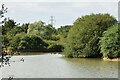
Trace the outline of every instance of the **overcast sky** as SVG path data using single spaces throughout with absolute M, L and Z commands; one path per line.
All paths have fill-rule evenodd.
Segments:
M 50 23 L 50 16 L 54 16 L 55 18 L 55 27 L 59 27 L 63 25 L 67 25 L 71 24 L 79 17 L 87 14 L 96 13 L 108 13 L 112 15 L 117 19 L 118 17 L 118 4 L 117 0 L 112 1 L 112 0 L 107 1 L 109 0 L 99 2 L 99 0 L 96 2 L 97 1 L 76 2 L 74 1 L 70 2 L 59 2 L 55 1 L 51 2 L 48 1 L 44 2 L 14 2 L 16 1 L 10 2 L 2 2 L 4 3 L 7 8 L 8 6 L 8 13 L 4 16 L 9 17 L 22 24 L 23 23 L 32 22 L 40 20 L 44 21 L 46 24 Z

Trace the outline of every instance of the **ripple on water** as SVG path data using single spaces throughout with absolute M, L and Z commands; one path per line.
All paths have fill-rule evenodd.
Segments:
M 63 58 L 62 55 L 58 54 L 43 54 L 41 55 L 22 56 L 15 56 L 11 58 L 11 66 L 5 66 L 3 69 L 3 77 L 8 77 L 10 75 L 14 75 L 14 77 L 19 78 L 69 78 L 101 78 L 117 78 L 118 76 L 118 63 L 116 62 L 108 62 L 104 61 L 101 59 L 94 59 L 76 58 Z M 22 58 L 24 58 L 25 62 L 20 62 L 21 57 Z

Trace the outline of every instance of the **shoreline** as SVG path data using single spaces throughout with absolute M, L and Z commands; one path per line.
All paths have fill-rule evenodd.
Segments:
M 18 55 L 19 54 L 12 55 L 17 57 L 21 56 L 19 57 L 24 56 L 36 56 L 46 54 L 55 54 L 53 53 L 38 53 L 37 51 L 37 54 L 29 54 L 27 53 L 31 53 L 32 52 L 28 52 L 26 53 L 25 51 L 26 54 L 22 54 Z M 120 62 L 120 58 L 115 58 L 111 59 L 107 58 L 97 58 L 102 60 L 105 61 L 109 61 L 116 62 Z M 59 54 L 57 51 L 56 54 Z M 62 55 L 62 54 L 61 53 L 61 55 Z
M 29 55 L 27 56 L 32 55 L 38 55 L 51 53 L 49 54 L 60 54 L 60 52 L 21 52 L 18 54 L 16 53 L 12 56 L 22 56 L 20 55 L 25 56 L 26 56 Z M 22 54 L 21 55 L 21 53 L 22 53 Z
M 110 58 L 103 58 L 104 61 L 111 61 L 116 62 L 120 62 L 120 58 L 108 59 Z

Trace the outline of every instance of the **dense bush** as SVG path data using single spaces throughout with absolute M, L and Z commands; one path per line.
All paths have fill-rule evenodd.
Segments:
M 14 49 L 24 51 L 46 51 L 48 44 L 43 41 L 40 37 L 33 35 L 28 35 L 24 33 L 20 34 L 19 34 L 15 36 L 11 42 L 11 45 Z
M 9 43 L 11 47 L 13 47 L 14 50 L 18 50 L 18 48 L 21 38 L 25 35 L 27 35 L 25 33 L 21 33 L 19 34 L 15 34 L 17 35 L 13 37 L 12 40 L 11 39 Z
M 7 36 L 5 35 L 3 36 L 2 34 L 1 39 L 2 43 L 2 47 L 3 47 L 7 46 L 5 47 L 9 46 L 10 42 L 9 44 L 9 40 Z
M 27 32 L 27 34 L 33 34 L 39 36 L 40 36 L 40 35 L 42 32 L 44 28 L 45 24 L 45 23 L 41 21 L 39 21 L 29 24 Z
M 42 38 L 42 39 L 49 40 L 53 40 L 56 39 L 51 36 L 56 33 L 56 29 L 51 25 L 49 24 L 47 25 L 46 26 L 44 22 L 40 21 L 36 22 L 35 22 L 29 25 L 28 27 L 27 34 L 33 34 Z
M 49 52 L 62 52 L 64 48 L 62 45 L 57 44 L 53 44 L 49 46 L 48 49 Z
M 114 18 L 108 14 L 90 14 L 92 15 L 87 15 L 77 19 L 74 23 L 73 27 L 70 29 L 66 42 L 67 40 L 66 48 L 65 46 L 64 54 L 69 57 L 100 57 L 103 55 L 99 54 L 100 52 L 98 43 L 99 41 L 99 37 L 101 37 L 103 32 L 108 28 L 117 22 L 115 18 Z
M 16 36 L 14 35 L 24 32 L 24 29 L 23 28 L 19 26 L 15 26 L 12 30 L 8 31 L 8 33 L 7 34 L 12 36 Z
M 6 21 L 2 27 L 2 34 L 4 35 L 16 26 L 16 22 L 14 20 L 10 19 L 7 21 Z
M 100 43 L 101 53 L 103 53 L 103 57 L 106 58 L 113 58 L 120 57 L 120 23 L 118 27 L 118 25 L 115 25 L 111 27 L 106 31 L 103 33 L 103 37 L 101 37 Z
M 66 26 L 62 26 L 59 28 L 57 30 L 58 35 L 63 38 L 67 38 L 68 34 L 68 33 L 70 29 L 71 28 L 74 26 L 70 25 L 64 25 Z

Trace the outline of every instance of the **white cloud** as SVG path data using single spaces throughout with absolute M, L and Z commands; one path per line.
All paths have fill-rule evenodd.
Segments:
M 117 2 L 111 2 L 113 1 L 111 0 L 109 0 L 109 1 L 112 1 L 110 2 L 90 2 L 91 1 L 87 2 L 3 2 L 6 4 L 4 5 L 8 7 L 8 12 L 6 16 L 9 16 L 18 22 L 22 22 L 20 23 L 27 22 L 32 22 L 40 19 L 46 22 L 47 23 L 49 22 L 49 18 L 51 15 L 55 16 L 56 20 L 56 26 L 59 25 L 72 24 L 76 18 L 78 18 L 80 16 L 92 13 L 109 13 L 114 16 L 117 17 L 118 17 L 118 7 Z M 86 1 L 88 0 L 84 0 Z M 106 0 L 107 1 L 108 1 L 108 0 Z

